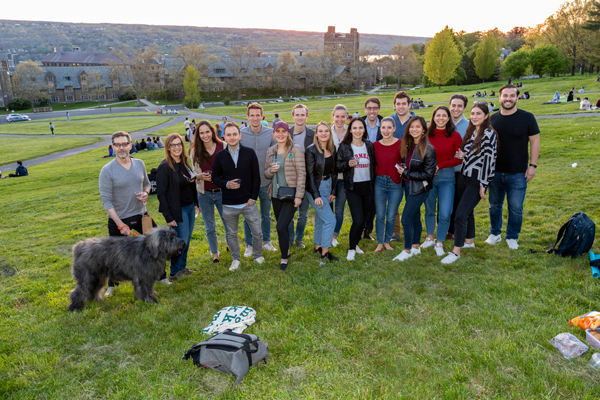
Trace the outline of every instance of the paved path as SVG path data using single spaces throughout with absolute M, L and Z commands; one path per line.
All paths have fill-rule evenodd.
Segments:
M 42 163 L 56 160 L 82 153 L 91 150 L 103 147 L 109 147 L 111 135 L 94 136 L 99 137 L 104 140 L 90 145 L 81 147 L 58 152 L 33 159 L 24 161 L 25 166 L 28 167 Z M 173 126 L 182 122 L 185 120 L 185 116 L 173 116 L 173 120 L 164 123 L 153 127 L 131 133 L 132 140 L 145 138 L 155 131 Z M 0 136 L 15 137 L 40 138 L 49 138 L 49 135 L 2 135 Z M 0 166 L 0 170 L 5 171 L 16 169 L 17 165 L 16 163 L 9 164 Z M 77 137 L 79 138 L 87 136 L 81 135 L 61 135 L 58 137 Z

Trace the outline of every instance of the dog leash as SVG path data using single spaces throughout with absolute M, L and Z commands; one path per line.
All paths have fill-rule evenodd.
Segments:
M 129 228 L 129 226 L 125 224 L 120 227 L 118 227 L 119 232 L 120 231 L 126 227 Z M 138 236 L 139 234 L 135 232 L 131 231 L 131 228 L 130 230 L 131 234 L 136 235 L 134 236 Z

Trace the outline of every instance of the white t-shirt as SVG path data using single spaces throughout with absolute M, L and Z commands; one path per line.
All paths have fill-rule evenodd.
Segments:
M 187 120 L 185 121 L 185 125 L 186 131 L 190 126 L 191 121 Z
M 370 181 L 370 164 L 369 153 L 368 155 L 366 144 L 363 143 L 362 147 L 358 147 L 352 144 L 351 145 L 354 153 L 354 157 L 358 164 L 356 166 L 354 172 L 354 182 L 361 182 Z

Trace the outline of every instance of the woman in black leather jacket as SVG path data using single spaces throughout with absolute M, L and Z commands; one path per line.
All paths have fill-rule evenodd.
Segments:
M 401 155 L 404 162 L 398 170 L 402 177 L 405 194 L 405 204 L 401 220 L 404 231 L 404 249 L 394 260 L 404 261 L 414 255 L 421 253 L 420 246 L 422 227 L 420 210 L 421 206 L 425 201 L 432 187 L 432 182 L 436 172 L 437 162 L 435 151 L 427 138 L 427 124 L 424 118 L 419 116 L 414 116 L 408 122 L 401 147 Z
M 348 204 L 351 212 L 353 222 L 350 230 L 348 260 L 354 260 L 356 253 L 363 254 L 363 252 L 357 245 L 360 239 L 364 227 L 365 217 L 374 207 L 374 197 L 373 184 L 375 177 L 376 162 L 373 144 L 367 139 L 368 135 L 366 124 L 361 118 L 355 118 L 350 121 L 346 135 L 339 146 L 336 166 L 338 171 L 343 172 L 344 182 Z
M 313 144 L 308 147 L 305 152 L 306 174 L 306 191 L 308 200 L 315 211 L 314 246 L 316 252 L 320 254 L 322 260 L 338 261 L 338 258 L 332 255 L 328 250 L 332 245 L 333 235 L 336 223 L 336 218 L 330 205 L 336 197 L 338 177 L 335 168 L 337 155 L 334 144 L 330 125 L 321 120 L 316 126 Z

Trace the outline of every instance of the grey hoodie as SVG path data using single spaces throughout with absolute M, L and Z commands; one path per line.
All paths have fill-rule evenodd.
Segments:
M 273 137 L 273 129 L 261 125 L 261 129 L 256 135 L 252 130 L 250 126 L 241 129 L 241 134 L 242 134 L 240 142 L 243 146 L 252 148 L 256 152 L 259 163 L 261 182 L 261 187 L 268 186 L 271 181 L 264 176 L 264 170 L 268 148 L 275 144 Z

